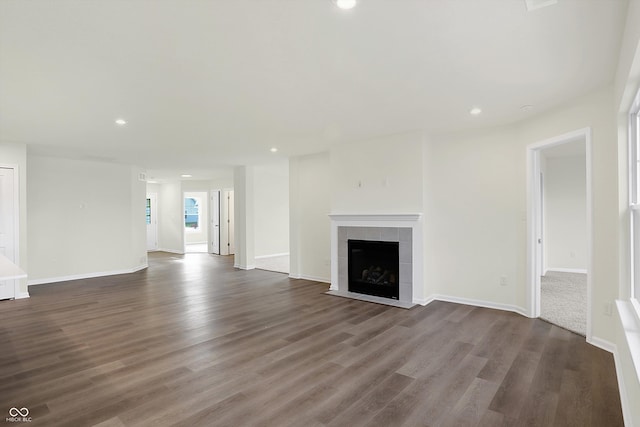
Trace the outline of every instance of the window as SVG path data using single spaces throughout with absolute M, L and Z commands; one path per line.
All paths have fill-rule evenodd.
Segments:
M 146 200 L 146 224 L 151 224 L 151 200 L 152 199 L 148 198 Z
M 200 198 L 188 197 L 184 199 L 185 219 L 185 228 L 188 230 L 195 230 L 199 229 L 200 221 Z
M 631 298 L 637 303 L 640 298 L 640 104 L 640 92 L 639 92 L 629 116 L 629 188 L 630 192 L 629 197 L 630 202 L 631 234 L 631 249 L 632 281 Z

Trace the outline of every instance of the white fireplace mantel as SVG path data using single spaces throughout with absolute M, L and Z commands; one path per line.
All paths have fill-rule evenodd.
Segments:
M 410 213 L 408 214 L 328 214 L 332 221 L 345 222 L 349 222 L 349 225 L 355 225 L 354 222 L 367 222 L 367 223 L 379 221 L 390 222 L 402 222 L 403 224 L 408 221 L 413 222 L 419 221 L 422 217 L 422 213 Z
M 423 265 L 423 250 L 422 213 L 381 214 L 355 214 L 333 213 L 329 215 L 331 222 L 331 291 L 345 291 L 347 283 L 340 283 L 341 271 L 345 266 L 340 266 L 341 252 L 345 250 L 339 247 L 339 227 L 345 227 L 355 231 L 360 231 L 360 227 L 365 228 L 365 236 L 369 231 L 379 228 L 388 230 L 394 228 L 411 230 L 411 302 L 423 305 L 427 302 L 425 293 Z M 351 227 L 359 227 L 355 230 Z

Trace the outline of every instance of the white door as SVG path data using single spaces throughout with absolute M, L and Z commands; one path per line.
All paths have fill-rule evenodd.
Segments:
M 158 249 L 158 239 L 157 198 L 157 193 L 151 193 L 147 194 L 146 201 L 146 214 L 147 246 L 147 251 L 153 251 Z
M 211 190 L 211 224 L 210 231 L 211 235 L 210 237 L 211 247 L 210 252 L 216 254 L 220 255 L 220 190 Z
M 228 210 L 228 217 L 227 215 L 228 221 L 227 227 L 228 237 L 228 254 L 230 255 L 235 254 L 235 248 L 234 241 L 235 243 L 234 232 L 234 191 L 230 190 L 232 191 L 228 191 L 228 202 L 227 206 Z
M 15 262 L 15 204 L 14 170 L 7 168 L 0 168 L 0 253 L 7 257 L 10 261 Z M 15 298 L 15 280 L 8 280 L 4 281 L 0 281 L 0 299 L 6 299 Z

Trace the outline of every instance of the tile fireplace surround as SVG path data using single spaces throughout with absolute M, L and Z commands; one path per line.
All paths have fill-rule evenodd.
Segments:
M 331 224 L 331 281 L 330 294 L 409 308 L 415 304 L 426 304 L 426 299 L 424 290 L 423 269 L 423 253 L 422 214 L 330 214 Z M 399 299 L 397 300 L 348 292 L 348 258 L 347 243 L 349 239 L 376 241 L 399 242 L 399 259 L 400 263 L 399 280 Z

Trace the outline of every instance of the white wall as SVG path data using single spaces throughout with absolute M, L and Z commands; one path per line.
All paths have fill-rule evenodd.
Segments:
M 446 138 L 436 137 L 426 146 L 424 183 L 425 187 L 425 274 L 427 290 L 434 294 L 490 302 L 496 304 L 524 306 L 524 292 L 519 300 L 515 289 L 525 287 L 525 173 L 524 143 L 518 141 L 516 130 L 505 128 L 486 132 Z M 508 286 L 499 286 L 502 275 L 506 277 Z
M 479 133 L 436 138 L 429 148 L 430 158 L 425 166 L 427 186 L 425 208 L 428 212 L 426 245 L 431 247 L 424 275 L 432 281 L 437 293 L 458 297 L 489 301 L 524 309 L 526 305 L 526 202 L 526 147 L 530 144 L 590 126 L 592 130 L 593 156 L 593 308 L 591 313 L 593 336 L 610 342 L 614 340 L 615 328 L 611 317 L 604 314 L 604 306 L 616 299 L 616 290 L 609 284 L 617 282 L 616 193 L 616 141 L 612 111 L 612 91 L 610 87 L 576 100 L 560 108 L 511 126 Z M 508 286 L 500 286 L 500 277 L 505 275 Z
M 184 213 L 183 208 L 182 189 L 180 181 L 173 181 L 159 185 L 158 202 L 158 242 L 159 250 L 176 253 L 184 253 Z
M 290 158 L 289 166 L 290 186 L 289 192 L 290 214 L 290 276 L 296 278 L 304 278 L 326 282 L 330 282 L 330 220 L 328 216 L 331 209 L 331 197 L 330 193 L 331 171 L 330 157 L 328 152 Z
M 139 169 L 129 166 L 97 162 L 34 156 L 29 156 L 28 185 L 28 208 L 29 234 L 28 238 L 29 282 L 40 283 L 79 276 L 83 277 L 105 273 L 131 271 L 146 266 L 146 233 L 144 217 L 145 184 L 137 179 Z
M 29 275 L 30 273 L 28 265 L 28 230 L 27 223 L 28 219 L 27 190 L 27 152 L 26 145 L 22 144 L 6 143 L 0 143 L 0 164 L 10 166 L 17 166 L 18 170 L 17 177 L 19 181 L 19 222 L 18 239 L 19 249 L 17 254 L 17 264 Z M 21 279 L 19 285 L 19 291 L 23 296 L 27 294 L 27 279 Z
M 330 150 L 331 170 L 329 177 L 331 184 L 331 213 L 352 213 L 356 214 L 371 213 L 415 213 L 422 212 L 422 191 L 423 181 L 422 148 L 424 140 L 424 133 L 407 133 L 337 146 Z
M 254 236 L 255 244 L 254 249 L 256 257 L 289 253 L 289 166 L 287 161 L 254 167 L 254 202 L 255 216 Z
M 586 178 L 586 156 L 576 157 L 554 157 L 546 159 L 546 172 L 544 176 L 544 229 L 546 268 L 551 270 L 560 269 L 587 270 L 587 231 Z
M 254 232 L 255 228 L 254 187 L 254 167 L 250 166 L 239 166 L 234 169 L 234 228 L 235 248 L 234 267 L 244 269 L 251 269 L 255 268 L 255 254 L 254 250 L 255 244 Z

